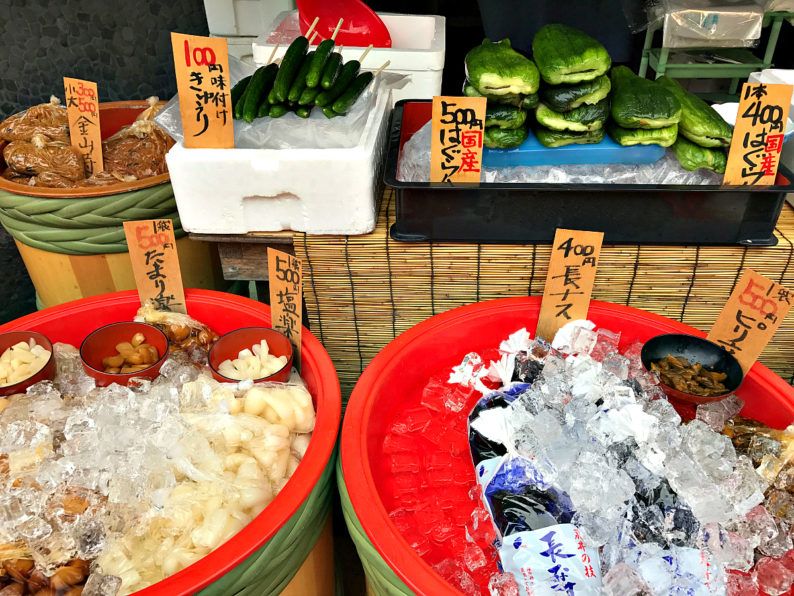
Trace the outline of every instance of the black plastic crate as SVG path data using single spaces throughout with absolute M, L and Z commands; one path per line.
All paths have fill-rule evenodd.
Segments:
M 783 166 L 779 169 L 777 185 L 768 187 L 728 186 L 549 184 L 523 184 L 489 183 L 457 185 L 397 181 L 396 177 L 399 154 L 404 143 L 431 118 L 430 100 L 402 100 L 396 105 L 391 118 L 385 182 L 396 190 L 396 221 L 390 230 L 394 240 L 494 243 L 551 243 L 557 227 L 605 232 L 604 243 L 623 244 L 731 245 L 775 246 L 774 228 L 784 204 L 786 193 L 794 192 L 794 175 Z

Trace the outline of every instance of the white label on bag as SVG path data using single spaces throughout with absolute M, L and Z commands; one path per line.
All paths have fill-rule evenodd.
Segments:
M 564 594 L 571 596 L 597 596 L 601 594 L 600 561 L 597 548 L 587 546 L 578 528 L 571 524 L 561 524 L 527 532 L 519 532 L 505 537 L 499 550 L 501 562 L 505 571 L 513 574 L 519 586 L 519 591 L 522 596 L 557 596 Z

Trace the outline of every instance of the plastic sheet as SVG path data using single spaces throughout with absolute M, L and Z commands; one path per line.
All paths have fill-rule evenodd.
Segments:
M 650 13 L 652 22 L 663 24 L 663 47 L 672 48 L 753 47 L 757 45 L 761 34 L 764 11 L 764 3 L 750 1 L 737 3 L 720 0 L 664 0 L 652 7 Z
M 308 119 L 301 118 L 290 112 L 280 118 L 257 118 L 251 123 L 235 119 L 234 124 L 235 147 L 257 149 L 348 148 L 358 145 L 378 94 L 401 84 L 406 77 L 385 72 L 380 74 L 361 96 L 346 115 L 330 119 L 326 118 L 319 109 L 314 109 Z M 181 143 L 183 136 L 178 96 L 174 96 L 154 120 L 175 139 Z M 243 78 L 254 73 L 257 68 L 230 57 L 230 77 L 233 85 Z
M 50 139 L 69 143 L 69 131 L 67 113 L 57 97 L 52 96 L 50 102 L 33 106 L 22 112 L 12 115 L 0 124 L 0 139 L 7 141 L 31 141 L 35 134 L 44 135 Z
M 82 155 L 76 149 L 61 141 L 53 141 L 48 137 L 42 134 L 37 134 L 29 141 L 14 141 L 7 145 L 3 151 L 3 156 L 9 168 L 22 175 L 35 176 L 46 172 L 50 172 L 72 181 L 85 179 L 85 167 Z
M 721 185 L 722 175 L 705 170 L 690 172 L 683 169 L 669 150 L 662 159 L 655 163 L 638 165 L 616 164 L 569 165 L 528 167 L 498 168 L 483 167 L 482 181 L 491 183 L 607 184 L 678 185 Z M 430 122 L 418 131 L 406 142 L 400 155 L 397 178 L 404 182 L 425 182 L 429 181 L 430 165 L 430 144 L 431 126 Z

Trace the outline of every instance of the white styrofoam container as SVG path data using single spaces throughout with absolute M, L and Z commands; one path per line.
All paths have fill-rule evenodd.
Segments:
M 203 0 L 209 33 L 215 36 L 233 37 L 242 36 L 254 37 L 261 34 L 273 21 L 280 12 L 294 8 L 295 4 L 294 0 Z
M 185 149 L 180 142 L 170 150 L 166 157 L 171 180 L 183 228 L 189 232 L 215 234 L 240 234 L 252 232 L 291 230 L 315 234 L 363 234 L 371 232 L 375 226 L 378 182 L 385 143 L 391 94 L 387 90 L 380 93 L 357 146 L 338 149 Z
M 440 95 L 445 56 L 445 18 L 441 16 L 379 13 L 392 38 L 392 48 L 373 48 L 367 55 L 362 65 L 363 70 L 377 70 L 387 61 L 391 61 L 386 71 L 410 76 L 410 80 L 402 88 L 391 90 L 394 103 L 402 99 L 425 99 Z M 275 45 L 280 45 L 272 59 L 283 57 L 290 41 L 300 34 L 297 11 L 286 11 L 279 14 L 274 21 L 269 34 L 257 37 L 253 44 L 253 59 L 257 65 L 266 64 L 270 60 Z M 344 61 L 360 58 L 365 48 L 344 46 L 342 52 Z

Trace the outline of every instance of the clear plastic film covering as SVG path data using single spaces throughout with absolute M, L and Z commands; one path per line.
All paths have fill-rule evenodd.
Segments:
M 609 184 L 716 185 L 722 184 L 722 175 L 705 170 L 688 171 L 683 169 L 669 150 L 662 159 L 654 163 L 637 165 L 627 164 L 607 164 L 567 165 L 497 168 L 483 167 L 482 182 L 495 183 Z M 397 178 L 404 182 L 428 182 L 430 171 L 430 145 L 431 127 L 429 122 L 406 142 L 401 152 L 398 167 Z
M 313 109 L 309 118 L 304 119 L 291 112 L 279 118 L 257 118 L 251 123 L 240 120 L 234 120 L 235 147 L 255 149 L 348 148 L 358 145 L 367 123 L 368 118 L 374 107 L 378 93 L 386 93 L 390 88 L 403 86 L 406 76 L 381 72 L 358 99 L 346 115 L 329 119 L 318 109 Z M 174 96 L 154 120 L 175 139 L 181 142 L 183 135 L 178 96 Z M 257 67 L 229 56 L 229 66 L 232 85 L 255 72 Z
M 656 26 L 661 25 L 663 30 L 663 48 L 755 47 L 760 39 L 766 2 L 762 0 L 756 1 L 731 2 L 724 0 L 662 0 L 653 3 L 648 8 L 649 19 Z

